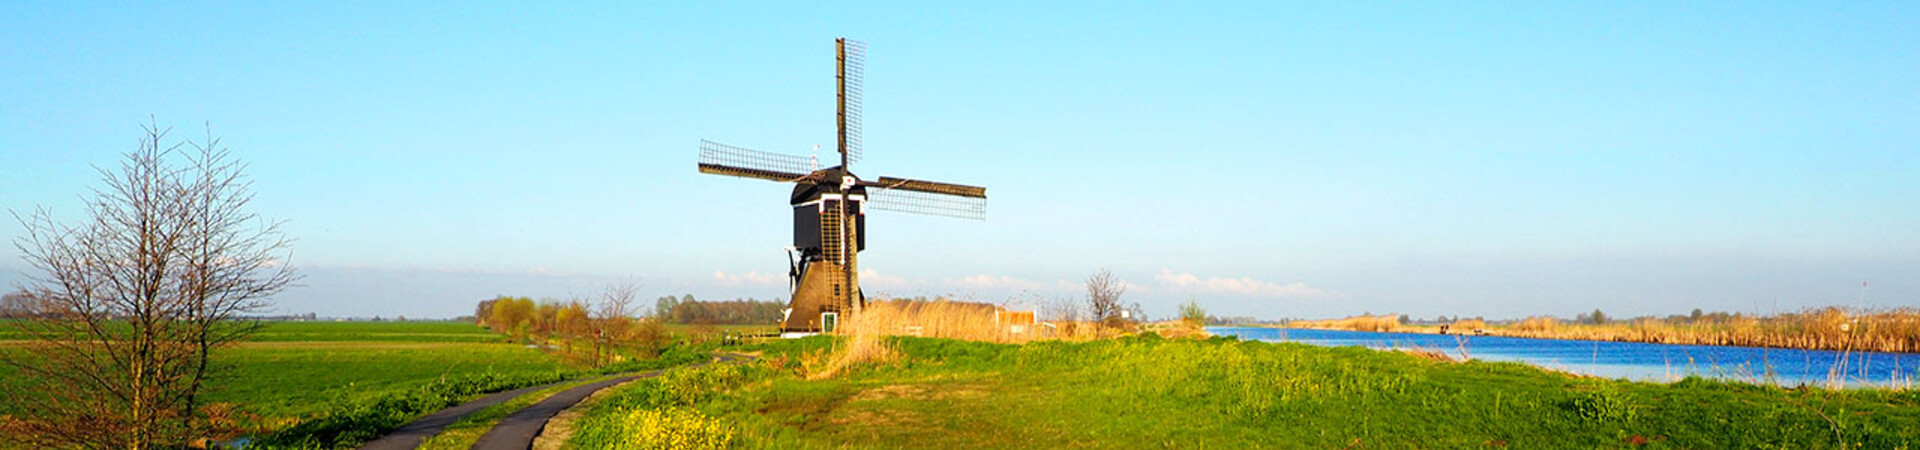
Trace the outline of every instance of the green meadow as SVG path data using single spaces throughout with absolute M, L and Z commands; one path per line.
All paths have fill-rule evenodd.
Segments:
M 1910 390 L 1833 390 L 1760 386 L 1700 379 L 1661 384 L 1573 376 L 1515 363 L 1457 362 L 1396 352 L 1217 339 L 1176 340 L 1148 336 L 1086 342 L 1039 342 L 1011 345 L 914 338 L 893 338 L 894 360 L 811 381 L 806 375 L 836 343 L 830 339 L 776 340 L 748 347 L 763 358 L 747 367 L 704 369 L 713 375 L 663 377 L 622 386 L 590 406 L 571 448 L 650 448 L 649 442 L 721 442 L 736 448 L 1790 448 L 1912 448 L 1920 443 L 1920 393 Z
M 257 421 L 267 426 L 283 424 L 327 410 L 337 403 L 363 400 L 410 389 L 437 378 L 490 373 L 513 377 L 554 373 L 569 369 L 559 358 L 538 349 L 507 343 L 504 337 L 464 322 L 271 322 L 248 341 L 220 351 L 216 363 L 225 366 L 207 394 L 210 401 L 236 405 L 241 411 L 258 416 Z M 13 368 L 0 364 L 0 380 L 14 380 Z
M 554 352 L 511 342 L 504 336 L 465 322 L 269 322 L 248 340 L 220 351 L 215 361 L 222 369 L 205 394 L 211 402 L 231 404 L 239 414 L 237 418 L 256 438 L 250 448 L 349 448 L 421 415 L 491 392 L 606 373 L 680 364 L 701 356 L 679 347 L 654 360 L 632 360 L 603 369 L 582 368 Z M 0 383 L 19 385 L 22 381 L 12 367 L 0 365 Z M 17 345 L 0 340 L 0 357 L 24 357 Z M 19 339 L 19 333 L 0 334 L 0 338 Z M 10 412 L 10 405 L 0 405 L 0 415 Z
M 1376 448 L 1913 448 L 1920 440 L 1920 392 L 1912 390 L 1786 388 L 1698 379 L 1663 384 L 1601 379 L 1552 372 L 1516 363 L 1457 362 L 1396 352 L 1217 339 L 1164 339 L 1150 335 L 1105 340 L 1007 345 L 938 339 L 890 338 L 893 357 L 820 378 L 816 372 L 844 342 L 825 337 L 767 340 L 722 350 L 758 354 L 758 361 L 683 371 L 616 387 L 582 407 L 569 448 L 662 448 L 720 444 L 732 448 L 1141 448 L 1145 447 Z M 680 345 L 659 358 L 602 371 L 574 367 L 553 353 L 519 344 L 467 323 L 286 322 L 269 324 L 255 339 L 224 351 L 230 369 L 209 398 L 237 406 L 257 429 L 254 448 L 350 448 L 412 418 L 493 391 L 566 380 L 586 381 L 602 373 L 676 365 L 702 358 Z M 558 389 L 548 389 L 474 415 L 431 443 L 432 448 L 463 448 L 501 417 Z M 674 329 L 695 341 L 707 329 Z M 18 382 L 12 373 L 0 373 L 0 382 Z

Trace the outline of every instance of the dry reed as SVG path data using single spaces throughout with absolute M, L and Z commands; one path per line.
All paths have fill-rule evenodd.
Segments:
M 811 378 L 830 378 L 854 367 L 890 363 L 898 360 L 899 354 L 888 340 L 888 336 L 910 336 L 996 342 L 1024 342 L 1041 333 L 1039 324 L 1025 324 L 1019 327 L 999 323 L 998 312 L 1002 309 L 990 304 L 937 300 L 929 301 L 907 300 L 875 300 L 867 303 L 859 313 L 846 316 L 836 332 L 847 337 L 830 352 L 812 357 L 807 364 Z
M 1449 329 L 1453 333 L 1457 334 L 1476 333 L 1485 331 L 1488 327 L 1487 323 L 1481 319 L 1459 319 L 1450 324 Z
M 1491 325 L 1476 319 L 1459 320 L 1449 324 L 1447 332 L 1471 334 L 1477 330 L 1490 335 L 1518 337 L 1682 344 L 1808 349 L 1821 350 L 1920 353 L 1920 309 L 1910 308 L 1863 310 L 1834 307 L 1823 307 L 1765 317 L 1719 314 L 1698 319 L 1663 319 L 1648 317 L 1599 324 L 1566 322 L 1549 317 L 1533 317 L 1503 325 Z M 1395 316 L 1357 316 L 1340 319 L 1290 322 L 1289 327 L 1383 332 L 1390 331 L 1437 332 L 1438 328 L 1401 325 Z
M 997 314 L 1001 309 L 989 304 L 941 300 L 923 301 L 901 300 L 870 301 L 860 313 L 848 319 L 841 333 L 853 335 L 911 336 L 995 342 L 1018 342 L 1028 340 L 1036 333 L 1037 323 L 1019 327 L 998 323 Z
M 1386 315 L 1380 316 L 1359 316 L 1337 319 L 1310 321 L 1294 321 L 1289 323 L 1289 327 L 1381 332 L 1390 332 L 1402 328 L 1398 316 Z
M 1847 351 L 1920 352 L 1920 310 L 1909 308 L 1878 310 L 1854 310 L 1835 307 L 1825 307 L 1766 317 L 1736 315 L 1698 320 L 1674 320 L 1647 318 L 1603 324 L 1584 324 L 1564 323 L 1548 318 L 1533 318 L 1504 327 L 1489 329 L 1487 333 L 1505 336 L 1707 345 L 1718 345 Z
M 809 369 L 807 378 L 815 380 L 832 378 L 853 367 L 888 364 L 899 360 L 900 354 L 883 335 L 855 333 L 851 335 L 829 353 L 814 356 L 802 362 Z

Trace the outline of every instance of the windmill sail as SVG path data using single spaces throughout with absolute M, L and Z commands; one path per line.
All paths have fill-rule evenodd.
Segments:
M 983 192 L 978 196 L 965 196 L 942 193 L 902 189 L 889 189 L 869 187 L 867 205 L 871 208 L 881 210 L 978 220 L 986 220 L 986 199 Z
M 863 96 L 865 43 L 846 39 L 839 39 L 839 113 L 840 149 L 848 161 L 859 161 L 862 156 L 862 102 Z
M 984 187 L 938 182 L 882 176 L 871 185 L 890 190 L 894 189 L 910 191 L 923 192 L 984 199 L 986 195 Z
M 814 161 L 808 157 L 763 152 L 702 140 L 700 148 L 699 163 L 699 171 L 704 173 L 789 182 L 806 178 L 813 171 Z

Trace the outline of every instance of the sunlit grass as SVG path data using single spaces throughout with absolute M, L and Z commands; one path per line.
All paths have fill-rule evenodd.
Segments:
M 1047 341 L 1011 345 L 940 339 L 890 338 L 897 361 L 848 369 L 833 378 L 810 377 L 811 367 L 797 362 L 835 347 L 832 338 L 771 341 L 760 346 L 764 376 L 686 404 L 700 414 L 736 428 L 735 448 L 1130 448 L 1153 447 L 1208 448 L 1611 448 L 1644 444 L 1653 448 L 1883 448 L 1911 447 L 1920 439 L 1920 397 L 1913 391 L 1792 389 L 1690 378 L 1674 384 L 1627 382 L 1549 372 L 1517 363 L 1455 362 L 1349 347 L 1328 348 L 1288 343 L 1171 339 L 1148 336 L 1083 342 Z

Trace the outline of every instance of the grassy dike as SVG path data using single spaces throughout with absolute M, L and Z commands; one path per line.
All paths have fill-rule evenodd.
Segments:
M 818 367 L 836 341 L 824 337 L 774 341 L 747 348 L 762 352 L 762 359 L 748 367 L 707 369 L 624 385 L 588 407 L 570 448 L 647 448 L 650 439 L 666 447 L 718 442 L 734 448 L 1063 448 L 1236 448 L 1897 448 L 1920 447 L 1920 394 L 1914 391 L 1791 389 L 1698 379 L 1662 384 L 1599 379 L 1556 373 L 1516 363 L 1451 362 L 1392 352 L 1218 339 L 1171 340 L 1148 336 L 1087 342 L 1044 342 L 1010 345 L 899 337 L 890 341 L 900 356 L 892 362 L 852 369 L 830 379 L 807 380 L 808 367 Z

